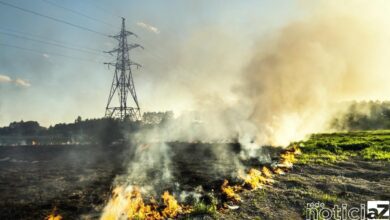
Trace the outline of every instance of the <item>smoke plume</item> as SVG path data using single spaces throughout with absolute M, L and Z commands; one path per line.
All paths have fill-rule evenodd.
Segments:
M 330 119 L 344 109 L 340 102 L 355 100 L 389 99 L 390 95 L 387 88 L 390 51 L 389 16 L 387 12 L 390 4 L 385 1 L 315 1 L 299 1 L 303 15 L 278 29 L 260 33 L 250 48 L 245 41 L 254 38 L 230 32 L 221 27 L 205 27 L 192 33 L 188 39 L 180 44 L 179 49 L 171 48 L 176 57 L 169 63 L 177 69 L 164 71 L 161 77 L 156 76 L 158 93 L 162 96 L 171 98 L 156 100 L 156 105 L 182 112 L 182 124 L 176 126 L 180 132 L 169 132 L 169 136 L 173 136 L 177 138 L 202 141 L 220 139 L 231 140 L 236 138 L 249 149 L 262 145 L 287 145 L 292 141 L 299 140 L 314 132 L 327 131 Z M 198 112 L 197 121 L 204 125 L 203 134 L 187 128 L 194 120 L 185 116 L 184 109 Z
M 386 71 L 390 65 L 384 63 L 384 58 L 389 58 L 389 36 L 385 28 L 385 22 L 379 11 L 376 15 L 381 19 L 374 19 L 369 12 L 373 8 L 370 4 L 365 11 L 363 5 L 367 4 L 361 4 L 358 13 L 347 13 L 335 5 L 329 4 L 329 7 L 309 18 L 289 24 L 279 32 L 270 35 L 256 44 L 254 54 L 249 64 L 243 71 L 242 83 L 235 90 L 242 98 L 242 105 L 251 110 L 247 119 L 256 126 L 253 134 L 258 144 L 286 145 L 291 141 L 302 139 L 308 134 L 326 130 L 329 121 L 340 109 L 336 103 L 345 100 L 354 100 L 374 98 L 382 99 L 390 96 L 386 85 L 390 80 Z M 376 10 L 381 10 L 379 2 L 375 2 Z M 339 4 L 349 9 L 344 2 Z
M 182 96 L 189 92 L 191 98 L 187 107 L 193 112 L 184 112 L 176 119 L 155 130 L 141 132 L 144 141 L 159 143 L 179 141 L 192 142 L 214 142 L 225 143 L 238 140 L 243 148 L 241 153 L 233 155 L 231 150 L 224 146 L 213 149 L 216 161 L 232 161 L 232 166 L 238 169 L 242 167 L 241 159 L 254 158 L 270 162 L 270 158 L 262 152 L 260 146 L 269 145 L 287 146 L 290 142 L 300 140 L 312 133 L 329 130 L 330 121 L 346 107 L 339 103 L 348 100 L 385 99 L 390 97 L 387 87 L 390 78 L 388 74 L 390 49 L 390 35 L 387 29 L 389 21 L 387 13 L 390 4 L 384 1 L 356 1 L 348 3 L 344 1 L 316 1 L 316 7 L 306 0 L 302 5 L 308 12 L 304 17 L 288 24 L 279 30 L 262 36 L 254 44 L 251 51 L 243 49 L 245 53 L 230 53 L 226 48 L 237 46 L 235 38 L 219 38 L 224 35 L 219 32 L 215 40 L 207 29 L 205 32 L 197 32 L 184 49 L 177 65 L 191 67 L 190 60 L 195 66 L 187 75 L 172 71 L 165 75 L 167 84 L 162 86 L 167 87 L 171 95 Z M 168 180 L 171 176 L 170 165 L 172 159 L 169 148 L 164 143 L 144 149 L 139 147 L 136 153 L 141 162 L 134 161 L 129 167 L 130 179 L 143 178 L 143 174 L 138 174 L 136 170 L 141 170 L 158 167 L 163 178 Z M 216 55 L 215 60 L 204 52 L 205 48 L 211 48 L 211 55 Z M 217 163 L 212 169 L 220 172 L 225 168 Z M 209 37 L 210 47 L 204 45 L 204 36 Z M 157 159 L 149 155 L 158 155 Z M 249 62 L 244 62 L 249 55 Z M 183 84 L 173 84 L 177 81 Z M 244 54 L 241 59 L 237 57 Z

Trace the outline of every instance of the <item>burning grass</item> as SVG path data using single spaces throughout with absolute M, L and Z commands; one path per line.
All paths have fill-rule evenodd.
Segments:
M 61 220 L 63 219 L 61 215 L 59 214 L 58 213 L 57 208 L 54 208 L 52 212 L 53 213 L 51 213 L 47 216 L 46 216 L 45 220 Z
M 126 218 L 127 219 L 140 219 L 157 220 L 161 219 L 174 218 L 181 214 L 188 213 L 190 210 L 190 208 L 185 206 L 180 205 L 174 197 L 166 190 L 161 197 L 162 199 L 162 203 L 160 206 L 155 199 L 151 199 L 148 204 L 145 203 L 140 191 L 139 187 L 133 186 L 129 186 L 125 188 L 121 186 L 115 188 L 111 198 L 106 206 L 100 220 L 114 220 Z
M 62 216 L 60 215 L 51 214 L 44 219 L 46 220 L 62 220 Z
M 244 184 L 248 186 L 252 189 L 255 189 L 260 188 L 265 184 L 268 182 L 267 178 L 262 175 L 261 171 L 258 170 L 254 168 L 251 168 L 248 173 L 244 176 L 240 176 L 240 178 L 244 180 Z
M 112 195 L 105 208 L 101 217 L 101 220 L 131 219 L 162 219 L 175 218 L 181 215 L 200 212 L 198 210 L 207 211 L 211 208 L 216 211 L 217 207 L 223 208 L 232 207 L 226 204 L 226 202 L 238 203 L 242 202 L 240 195 L 238 194 L 246 188 L 251 189 L 257 189 L 262 187 L 265 185 L 271 185 L 274 181 L 273 176 L 277 174 L 282 174 L 288 170 L 296 160 L 295 155 L 301 152 L 298 147 L 294 145 L 281 153 L 279 163 L 274 167 L 272 169 L 266 166 L 263 166 L 259 169 L 255 168 L 250 168 L 246 174 L 240 174 L 239 177 L 244 182 L 236 184 L 229 185 L 229 181 L 225 179 L 220 188 L 220 193 L 223 197 L 218 202 L 211 206 L 204 204 L 199 207 L 200 202 L 193 204 L 193 207 L 180 204 L 167 190 L 162 194 L 160 202 L 157 201 L 153 198 L 146 202 L 139 187 L 133 186 L 124 187 L 122 186 L 114 188 Z
M 241 198 L 237 193 L 243 190 L 242 186 L 247 186 L 252 190 L 256 189 L 261 188 L 265 185 L 269 185 L 275 182 L 272 178 L 274 174 L 285 174 L 293 165 L 297 160 L 295 156 L 301 154 L 301 151 L 298 145 L 294 144 L 281 153 L 279 163 L 273 169 L 273 174 L 268 167 L 264 166 L 259 170 L 255 168 L 250 168 L 247 174 L 244 175 L 240 174 L 239 177 L 244 181 L 241 185 L 237 185 L 229 186 L 228 180 L 224 181 L 221 187 L 222 193 L 226 196 L 228 200 L 235 202 L 241 202 Z
M 242 200 L 239 194 L 246 189 L 254 190 L 274 183 L 274 175 L 282 175 L 290 171 L 293 166 L 298 160 L 304 159 L 308 152 L 313 153 L 326 150 L 335 154 L 340 153 L 339 157 L 347 155 L 344 151 L 348 152 L 354 149 L 344 150 L 345 144 L 329 145 L 324 145 L 324 147 L 318 149 L 314 149 L 311 144 L 323 146 L 319 141 L 313 141 L 312 139 L 303 143 L 305 145 L 302 153 L 299 143 L 293 144 L 281 152 L 277 163 L 271 164 L 271 166 L 253 167 L 249 168 L 246 173 L 241 172 L 238 178 L 242 181 L 235 184 L 229 184 L 229 181 L 225 179 L 220 187 L 220 194 L 222 197 L 213 206 L 208 206 L 202 203 L 197 203 L 192 207 L 180 205 L 174 197 L 167 192 L 163 193 L 161 206 L 155 202 L 151 201 L 148 206 L 144 204 L 142 198 L 139 199 L 142 205 L 137 210 L 136 214 L 134 214 L 127 217 L 131 219 L 136 216 L 141 219 L 155 219 L 174 218 L 182 214 L 189 213 L 196 213 L 201 212 L 208 213 L 210 208 L 212 207 L 214 211 L 227 208 L 232 209 L 231 207 L 237 207 Z M 326 194 L 320 195 L 313 193 L 312 197 L 321 198 L 324 200 L 334 201 L 335 198 Z M 360 154 L 368 154 L 371 148 L 368 146 L 363 149 L 358 148 L 361 150 Z M 381 143 L 382 140 L 377 137 L 373 142 L 377 142 Z M 383 152 L 387 153 L 387 149 L 380 148 Z M 388 138 L 387 134 L 381 138 Z M 231 206 L 232 203 L 237 205 Z M 115 196 L 111 199 L 115 200 Z M 375 146 L 380 145 L 376 143 Z M 300 154 L 299 158 L 296 157 Z
M 242 190 L 242 187 L 240 186 L 229 186 L 229 181 L 225 179 L 221 187 L 221 192 L 222 190 L 223 195 L 225 195 L 227 199 L 231 200 L 235 202 L 237 202 L 241 201 L 241 197 L 237 194 L 237 192 Z
M 242 184 L 247 186 L 251 189 L 255 189 L 263 187 L 264 185 L 271 184 L 275 181 L 272 179 L 273 175 L 270 169 L 264 166 L 259 170 L 255 168 L 250 168 L 247 174 L 238 176 L 245 182 Z M 293 164 L 297 161 L 295 155 L 302 154 L 298 146 L 299 145 L 293 145 L 281 153 L 279 162 L 273 170 L 275 174 L 284 174 L 288 169 L 292 168 Z

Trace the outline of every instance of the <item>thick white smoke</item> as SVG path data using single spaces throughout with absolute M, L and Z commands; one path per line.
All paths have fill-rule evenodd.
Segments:
M 344 1 L 317 2 L 323 6 L 322 11 L 318 12 L 310 5 L 304 4 L 316 13 L 306 19 L 289 24 L 279 32 L 271 35 L 269 39 L 258 42 L 255 47 L 255 52 L 250 63 L 243 71 L 242 83 L 237 90 L 241 96 L 243 105 L 251 110 L 248 120 L 256 126 L 256 142 L 260 144 L 285 145 L 292 141 L 303 139 L 307 134 L 326 130 L 328 121 L 339 111 L 336 103 L 344 100 L 381 99 L 389 98 L 389 92 L 386 88 L 390 78 L 387 72 L 390 66 L 384 59 L 389 58 L 390 44 L 389 32 L 385 29 L 389 16 L 384 16 L 384 8 L 388 7 L 387 2 L 360 1 L 348 3 Z
M 189 40 L 189 45 L 181 51 L 186 53 L 178 59 L 178 65 L 193 69 L 185 75 L 174 71 L 167 74 L 166 94 L 191 97 L 184 103 L 178 103 L 180 109 L 192 110 L 188 113 L 183 112 L 176 120 L 166 122 L 164 126 L 142 131 L 132 138 L 145 145 L 137 144 L 133 158 L 128 167 L 128 173 L 118 178 L 124 186 L 143 185 L 145 192 L 153 192 L 162 184 L 172 182 L 172 149 L 165 143 L 178 141 L 187 142 L 239 142 L 243 148 L 241 153 L 234 152 L 226 145 L 210 145 L 215 164 L 207 168 L 216 173 L 224 173 L 228 167 L 238 170 L 244 168 L 242 161 L 251 158 L 270 162 L 270 154 L 263 152 L 261 146 L 268 145 L 287 146 L 290 142 L 300 140 L 312 133 L 326 131 L 329 123 L 345 106 L 340 106 L 340 102 L 347 100 L 378 99 L 390 99 L 390 93 L 388 89 L 390 62 L 390 35 L 388 30 L 390 18 L 388 1 L 302 1 L 302 6 L 309 12 L 301 20 L 292 22 L 277 32 L 269 33 L 257 41 L 252 48 L 241 57 L 226 55 L 235 40 L 230 38 L 220 39 L 224 35 L 218 34 L 218 39 L 211 38 L 211 42 L 204 41 L 203 34 L 207 37 L 213 36 L 208 31 L 197 33 Z M 202 48 L 212 48 L 211 56 L 206 56 Z M 175 79 L 183 84 L 170 84 L 168 79 Z M 249 55 L 249 63 L 243 64 Z M 230 164 L 220 163 L 231 160 Z
M 250 48 L 246 42 L 254 38 L 246 39 L 238 33 L 227 33 L 222 27 L 206 27 L 196 31 L 173 52 L 175 58 L 169 64 L 176 68 L 163 72 L 157 86 L 158 94 L 169 98 L 157 100 L 156 105 L 183 111 L 179 122 L 164 136 L 172 140 L 204 141 L 213 140 L 238 140 L 250 150 L 261 145 L 287 145 L 292 141 L 301 139 L 312 133 L 326 130 L 329 120 L 340 111 L 339 101 L 378 99 L 389 99 L 390 95 L 387 86 L 389 81 L 390 39 L 388 28 L 390 24 L 389 5 L 388 1 L 359 1 L 299 1 L 303 14 L 299 19 L 292 21 L 278 30 L 259 34 L 255 43 Z M 193 125 L 194 120 L 204 125 L 202 129 L 196 130 Z M 185 111 L 196 111 L 196 118 L 187 117 Z

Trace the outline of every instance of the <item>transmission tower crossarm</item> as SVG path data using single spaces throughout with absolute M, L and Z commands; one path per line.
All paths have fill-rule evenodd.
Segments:
M 127 47 L 129 50 L 134 49 L 139 47 L 140 48 L 144 49 L 144 47 L 139 44 L 133 43 L 135 44 L 127 44 Z M 115 48 L 115 49 L 108 51 L 104 51 L 104 52 L 109 54 L 112 55 L 114 54 L 112 53 L 116 53 L 122 49 L 120 48 Z
M 121 32 L 120 34 L 116 35 L 110 35 L 109 37 L 119 40 L 123 39 L 122 38 L 122 34 L 123 35 L 126 37 L 132 35 L 138 38 L 138 35 L 132 32 L 126 31 Z
M 112 67 L 117 67 L 117 63 L 109 62 L 105 62 L 102 64 L 109 66 L 107 67 L 114 66 Z
M 138 47 L 142 49 L 144 49 L 144 47 L 138 44 L 134 43 L 135 44 L 128 44 L 128 49 L 130 50 L 135 48 L 139 48 Z
M 141 67 L 142 67 L 142 65 L 135 62 L 130 61 L 129 65 L 133 65 L 137 67 L 137 69 Z
M 110 51 L 104 51 L 104 53 L 109 53 L 107 54 L 113 55 L 113 53 L 117 53 L 120 49 L 118 48 L 116 48 Z

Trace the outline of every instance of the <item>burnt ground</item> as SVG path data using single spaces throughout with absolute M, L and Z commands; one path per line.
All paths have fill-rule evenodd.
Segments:
M 56 207 L 65 219 L 78 219 L 80 215 L 100 210 L 109 194 L 112 181 L 117 174 L 124 172 L 123 165 L 123 157 L 117 156 L 126 150 L 124 147 L 118 146 L 107 148 L 103 150 L 95 146 L 20 146 L 16 147 L 0 147 L 0 219 L 43 219 Z
M 331 208 L 335 205 L 347 204 L 350 207 L 358 207 L 370 200 L 390 200 L 390 162 L 382 161 L 366 161 L 359 157 L 355 157 L 345 161 L 328 165 L 296 165 L 292 171 L 288 174 L 275 177 L 276 182 L 271 186 L 252 191 L 247 191 L 241 194 L 243 201 L 237 210 L 224 210 L 218 214 L 217 219 L 305 219 L 305 209 L 307 203 L 316 202 L 320 202 Z
M 99 219 L 99 214 L 110 195 L 113 179 L 118 175 L 125 174 L 128 161 L 128 148 L 123 146 L 115 146 L 102 148 L 95 146 L 26 146 L 22 147 L 0 147 L 0 219 L 43 219 L 56 207 L 64 219 Z M 369 200 L 390 200 L 390 162 L 367 161 L 355 156 L 347 161 L 326 165 L 296 165 L 290 174 L 275 176 L 275 183 L 262 189 L 251 191 L 244 191 L 241 195 L 243 201 L 237 210 L 221 209 L 214 217 L 218 219 L 287 219 L 302 219 L 306 203 L 311 202 L 322 201 L 328 206 L 345 203 L 352 206 L 356 206 Z M 226 160 L 218 160 L 210 149 L 214 147 L 230 147 L 229 152 L 237 153 L 241 150 L 237 144 L 223 145 L 169 143 L 174 150 L 173 159 L 175 181 L 180 182 L 180 190 L 190 190 L 201 184 L 205 190 L 218 190 L 224 178 L 229 176 L 234 168 L 228 154 Z M 281 151 L 277 148 L 264 148 L 266 152 L 274 162 Z M 259 166 L 258 161 L 246 161 L 248 166 Z M 206 214 L 189 218 L 208 219 Z M 230 169 L 218 169 L 222 168 L 231 167 Z
M 116 176 L 126 174 L 128 165 L 131 160 L 132 151 L 131 147 L 119 146 L 104 147 L 83 145 L 77 146 L 34 146 L 0 147 L 0 219 L 44 219 L 55 207 L 65 219 L 98 219 L 100 213 L 111 193 L 113 182 Z M 187 143 L 175 142 L 168 144 L 172 150 L 172 166 L 173 178 L 172 182 L 162 188 L 171 192 L 191 191 L 200 185 L 203 187 L 204 191 L 219 190 L 224 178 L 229 178 L 236 169 L 233 158 L 240 152 L 240 146 L 236 144 L 223 144 Z M 280 149 L 268 147 L 262 149 L 263 153 L 269 155 L 269 159 L 277 160 Z M 160 178 L 159 173 L 148 173 L 152 178 Z M 245 161 L 249 164 L 258 164 L 258 161 Z M 221 155 L 226 159 L 222 160 L 219 152 L 224 152 L 228 155 Z M 225 151 L 220 150 L 225 147 Z

